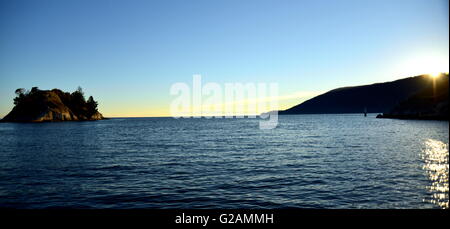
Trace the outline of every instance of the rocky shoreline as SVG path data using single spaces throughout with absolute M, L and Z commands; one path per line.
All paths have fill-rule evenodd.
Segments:
M 404 115 L 386 114 L 380 114 L 376 116 L 376 118 L 395 119 L 415 120 L 449 120 L 449 116 L 427 115 L 414 114 L 408 115 Z

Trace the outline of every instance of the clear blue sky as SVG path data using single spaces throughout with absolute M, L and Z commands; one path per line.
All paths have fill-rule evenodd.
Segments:
M 169 94 L 169 87 L 176 82 L 190 82 L 194 73 L 204 75 L 204 81 L 223 82 L 279 82 L 281 96 L 306 91 L 319 93 L 338 87 L 389 81 L 432 70 L 448 71 L 449 41 L 448 0 L 316 0 L 274 1 L 256 0 L 164 1 L 48 0 L 0 0 L 0 118 L 12 109 L 15 89 L 36 86 L 42 89 L 58 88 L 71 92 L 81 85 L 87 95 L 93 95 L 100 103 L 100 111 L 107 116 L 147 116 L 162 115 L 169 105 L 172 98 Z M 286 107 L 300 102 L 300 98 L 285 102 Z

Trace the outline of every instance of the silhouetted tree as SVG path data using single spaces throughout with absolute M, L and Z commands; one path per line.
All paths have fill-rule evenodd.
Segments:
M 14 105 L 17 105 L 23 101 L 26 95 L 25 96 L 25 91 L 27 91 L 23 88 L 18 88 L 20 89 L 16 89 L 15 94 L 17 95 L 14 99 Z
M 86 103 L 87 109 L 87 117 L 90 117 L 98 111 L 97 109 L 98 103 L 94 100 L 92 96 L 90 96 L 87 101 Z
M 85 103 L 84 92 L 83 92 L 81 87 L 78 87 L 76 91 L 75 91 L 71 94 L 73 102 L 77 103 L 81 103 L 83 104 Z
M 18 88 L 17 90 L 16 88 L 15 94 L 18 96 L 25 93 L 26 89 L 24 88 Z
M 34 94 L 38 92 L 39 91 L 38 87 L 32 87 L 31 91 L 29 92 L 32 94 Z
M 86 108 L 86 100 L 85 102 L 84 94 L 81 87 L 78 87 L 76 91 L 74 91 L 71 95 L 69 107 L 74 113 L 81 114 L 85 116 L 87 115 Z

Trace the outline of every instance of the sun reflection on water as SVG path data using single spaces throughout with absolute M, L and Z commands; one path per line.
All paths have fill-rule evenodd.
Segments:
M 449 154 L 448 145 L 443 142 L 437 140 L 429 139 L 425 143 L 425 147 L 422 157 L 425 163 L 423 167 L 426 172 L 431 183 L 427 188 L 431 192 L 432 196 L 430 201 L 435 204 L 447 210 L 449 206 L 449 160 Z

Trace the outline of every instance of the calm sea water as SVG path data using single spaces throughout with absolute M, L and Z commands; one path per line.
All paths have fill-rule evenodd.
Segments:
M 141 118 L 114 119 L 92 122 L 77 122 L 26 124 L 0 123 L 0 207 L 31 208 L 65 207 L 70 208 L 307 208 L 448 208 L 448 163 L 449 121 L 424 121 L 377 119 L 372 115 L 365 118 L 361 115 L 296 115 L 280 117 L 279 126 L 272 130 L 258 130 L 258 119 L 195 119 Z

